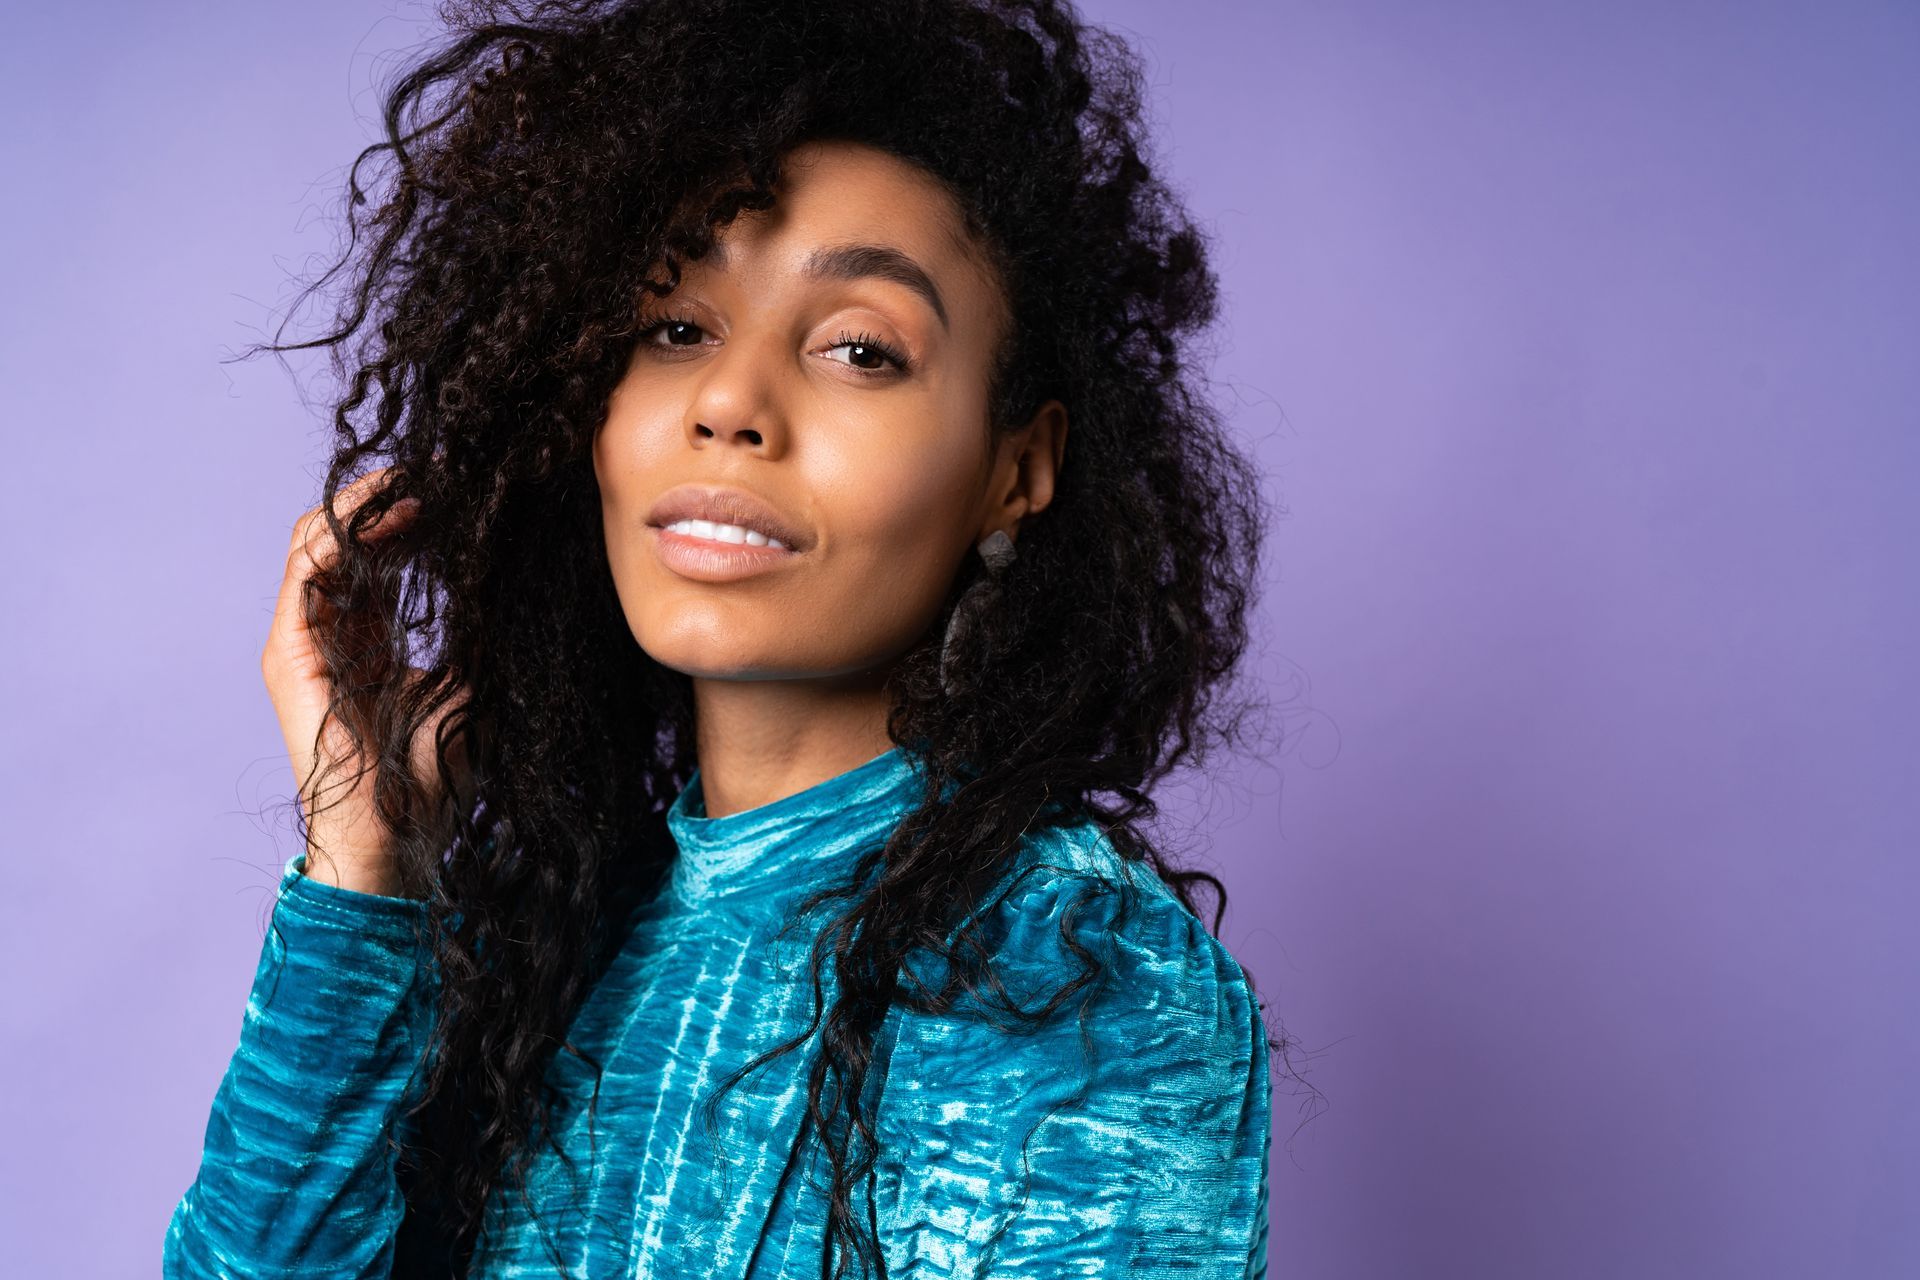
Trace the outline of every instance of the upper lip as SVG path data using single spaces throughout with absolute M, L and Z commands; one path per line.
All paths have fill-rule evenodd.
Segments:
M 806 531 L 764 499 L 744 489 L 708 485 L 686 484 L 670 489 L 654 502 L 647 516 L 649 526 L 662 527 L 681 520 L 695 519 L 739 525 L 778 540 L 792 550 L 802 550 L 811 543 Z

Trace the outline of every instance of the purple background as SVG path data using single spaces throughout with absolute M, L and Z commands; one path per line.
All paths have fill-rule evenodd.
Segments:
M 1146 50 L 1164 161 L 1218 241 L 1229 306 L 1218 388 L 1289 510 L 1272 539 L 1259 675 L 1285 745 L 1174 793 L 1183 838 L 1233 891 L 1225 937 L 1298 1040 L 1312 1094 L 1277 1077 L 1271 1266 L 1278 1277 L 1889 1277 L 1920 1272 L 1920 1032 L 1916 1032 L 1916 529 L 1920 11 L 1910 4 L 1103 3 L 1087 12 L 1128 29 Z M 166 1218 L 195 1171 L 210 1099 L 235 1041 L 277 870 L 291 850 L 290 774 L 257 666 L 292 518 L 314 499 L 327 385 L 317 361 L 218 363 L 275 323 L 291 283 L 333 250 L 340 179 L 376 126 L 374 90 L 430 26 L 427 6 L 223 3 L 17 6 L 0 52 L 4 161 L 4 693 L 4 1163 L 0 1273 L 75 1276 L 155 1274 Z

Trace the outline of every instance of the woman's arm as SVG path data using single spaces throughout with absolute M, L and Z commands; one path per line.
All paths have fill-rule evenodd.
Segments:
M 418 951 L 416 928 L 426 909 L 423 902 L 362 892 L 308 878 L 299 854 L 286 865 L 234 1054 L 214 1099 L 198 1176 L 175 1208 L 164 1239 L 163 1274 L 169 1280 L 240 1276 L 387 1277 L 404 1202 L 395 1180 L 395 1122 L 422 1062 L 433 1011 L 427 961 Z
M 1074 997 L 1036 1034 L 1022 1036 L 967 1017 L 905 1014 L 898 1024 L 879 1107 L 880 1149 L 873 1182 L 875 1219 L 893 1280 L 1054 1280 L 1090 1276 L 1258 1280 L 1265 1270 L 1269 1114 L 1267 1045 L 1255 1000 L 1240 968 L 1193 916 L 1171 898 L 1145 897 L 1121 920 L 1114 890 L 1085 894 L 1086 881 L 1068 876 L 1015 899 L 1004 950 L 1009 981 L 1029 1009 L 1074 971 L 1061 929 L 1115 968 L 1108 985 L 1087 1000 L 1084 1035 Z

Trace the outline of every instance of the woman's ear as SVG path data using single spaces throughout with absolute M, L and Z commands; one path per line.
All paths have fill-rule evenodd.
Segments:
M 1016 538 L 1019 519 L 1043 510 L 1051 502 L 1063 457 L 1069 418 L 1063 402 L 1052 398 L 1043 404 L 1023 427 L 1002 437 L 998 444 L 986 515 L 978 536 L 983 538 L 996 530 L 1004 530 Z

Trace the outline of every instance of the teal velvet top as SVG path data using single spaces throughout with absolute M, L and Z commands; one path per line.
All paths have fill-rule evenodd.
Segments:
M 878 1161 L 856 1205 L 877 1232 L 892 1280 L 1179 1276 L 1257 1280 L 1266 1273 L 1269 1049 L 1243 969 L 1148 868 L 1127 867 L 1092 822 L 1025 836 L 1014 870 L 1034 868 L 988 919 L 999 974 L 1028 1008 L 1078 970 L 1061 928 L 1118 971 L 1086 1007 L 1084 1039 L 1072 998 L 1038 1035 L 1018 1035 L 965 1012 L 925 1016 L 894 1007 L 877 1039 L 868 1096 L 877 1098 Z M 706 817 L 697 770 L 667 815 L 679 851 L 667 886 L 636 911 L 623 948 L 580 1009 L 567 1038 L 605 1066 L 591 1135 L 586 1109 L 593 1071 L 567 1052 L 554 1055 L 548 1075 L 569 1102 L 554 1114 L 555 1132 L 579 1166 L 574 1178 L 543 1144 L 530 1173 L 535 1213 L 505 1187 L 489 1203 L 490 1230 L 469 1274 L 486 1278 L 557 1275 L 541 1236 L 549 1232 L 571 1276 L 706 1280 L 786 1280 L 820 1276 L 829 1164 L 801 1126 L 813 1040 L 757 1069 L 722 1097 L 716 1145 L 696 1108 L 720 1076 L 809 1022 L 808 929 L 770 942 L 794 902 L 858 849 L 882 839 L 916 802 L 920 777 L 900 747 L 785 798 L 721 818 Z M 415 939 L 425 903 L 345 889 L 306 877 L 299 854 L 286 863 L 234 1054 L 214 1097 L 198 1175 L 175 1207 L 164 1240 L 165 1277 L 389 1277 L 403 1208 L 390 1140 L 431 1030 L 430 956 Z M 1121 914 L 1122 877 L 1141 891 Z

